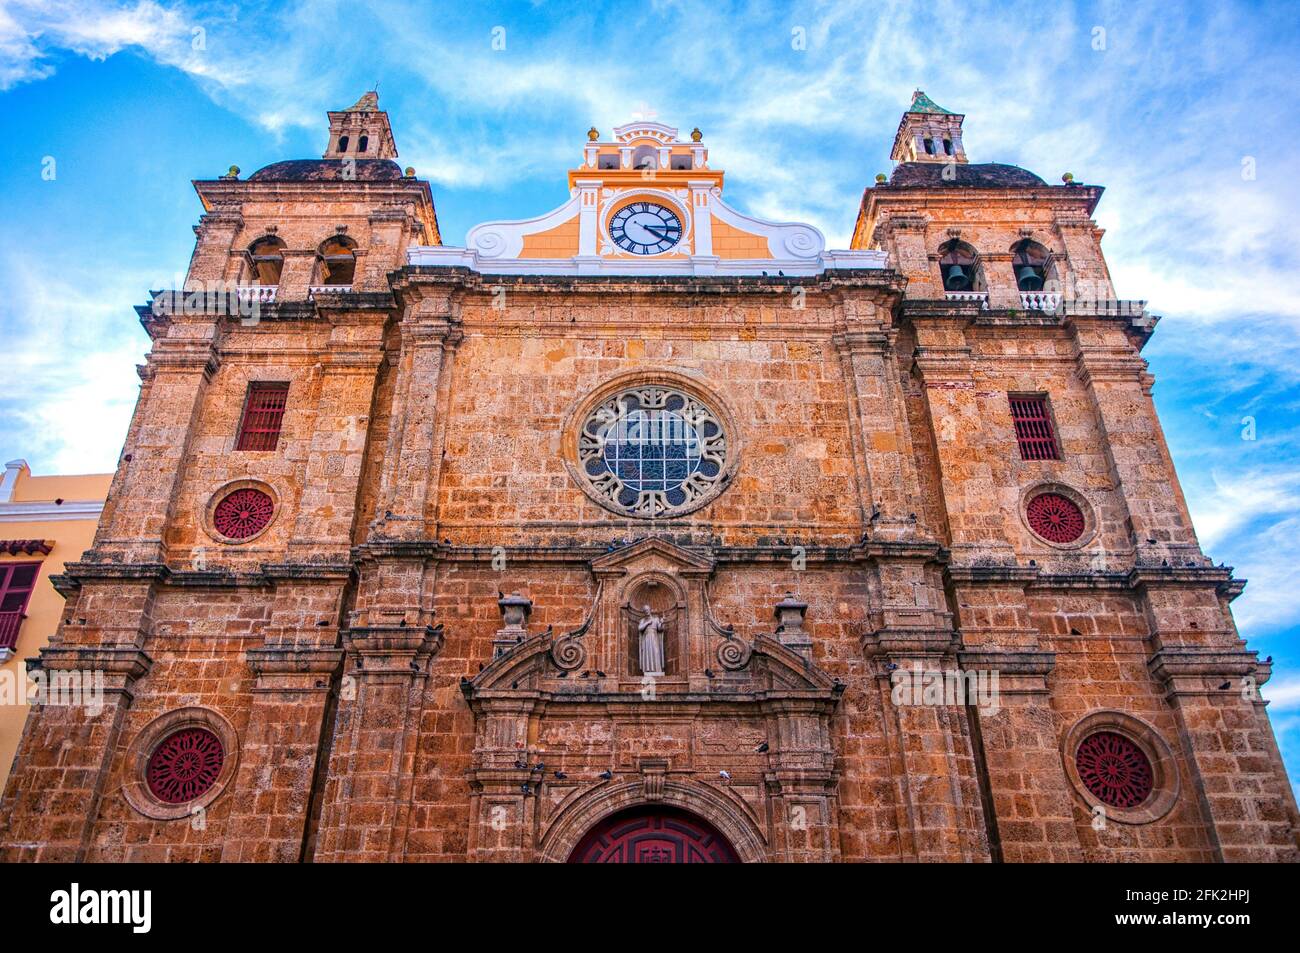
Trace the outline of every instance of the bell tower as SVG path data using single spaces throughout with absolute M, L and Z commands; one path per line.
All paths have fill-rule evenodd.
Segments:
M 330 159 L 352 158 L 357 159 L 394 159 L 398 156 L 387 112 L 379 110 L 377 91 L 368 91 L 348 110 L 329 112 L 330 130 L 329 144 L 323 158 Z
M 935 104 L 918 88 L 914 93 L 910 106 L 901 119 L 890 158 L 899 162 L 967 163 L 962 141 L 962 123 L 965 115 L 953 113 Z

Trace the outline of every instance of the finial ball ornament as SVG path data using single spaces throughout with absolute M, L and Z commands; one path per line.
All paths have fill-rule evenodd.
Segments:
M 589 129 L 587 134 L 589 141 L 598 141 L 600 135 L 598 130 L 594 126 Z
M 701 130 L 697 126 L 691 131 L 691 138 L 693 142 L 698 142 L 702 141 L 702 134 Z
M 876 183 L 880 184 L 884 184 L 887 180 L 887 176 L 883 173 L 877 173 L 875 177 Z
M 1073 183 L 1074 179 L 1073 174 L 1069 172 L 1065 172 L 1061 178 L 1064 183 L 1069 184 Z
M 408 178 L 414 178 L 416 169 L 412 166 L 407 166 L 404 171 L 405 176 Z

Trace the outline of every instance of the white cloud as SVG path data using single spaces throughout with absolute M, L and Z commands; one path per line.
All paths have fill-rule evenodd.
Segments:
M 123 303 L 144 298 L 150 274 L 125 270 L 98 275 L 89 283 L 61 272 L 59 261 L 15 251 L 8 297 L 11 309 L 5 320 L 6 343 L 0 365 L 7 380 L 41 381 L 39 399 L 33 401 L 28 391 L 2 397 L 4 458 L 26 457 L 46 472 L 107 472 L 115 466 L 140 386 L 133 366 L 142 362 L 149 343 Z
M 1280 679 L 1275 678 L 1266 683 L 1261 690 L 1262 696 L 1270 702 L 1269 708 L 1270 714 L 1279 712 L 1300 710 L 1300 675 L 1293 675 Z

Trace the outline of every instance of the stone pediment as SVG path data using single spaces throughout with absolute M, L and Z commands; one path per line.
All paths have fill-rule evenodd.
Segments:
M 549 631 L 529 637 L 498 657 L 473 678 L 463 680 L 460 687 L 471 704 L 485 700 L 535 700 L 571 703 L 587 702 L 604 705 L 618 702 L 653 705 L 660 702 L 697 705 L 702 702 L 755 703 L 784 698 L 820 700 L 834 704 L 844 687 L 800 654 L 765 633 L 748 642 L 735 635 L 724 641 L 733 668 L 712 670 L 702 691 L 695 691 L 687 684 L 684 691 L 661 691 L 648 698 L 642 690 L 620 690 L 617 681 L 602 670 L 567 671 L 556 664 L 553 652 L 573 635 Z
M 661 538 L 643 538 L 592 559 L 588 565 L 595 584 L 591 602 L 576 629 L 529 635 L 530 597 L 518 592 L 498 600 L 505 625 L 497 634 L 493 662 L 462 685 L 470 701 L 523 694 L 548 699 L 616 701 L 751 700 L 785 694 L 837 695 L 837 686 L 812 663 L 811 640 L 802 625 L 806 605 L 791 594 L 775 606 L 776 631 L 744 637 L 714 618 L 707 589 L 716 564 L 711 556 Z M 657 640 L 648 649 L 646 638 Z
M 642 539 L 591 560 L 590 567 L 597 576 L 619 574 L 641 569 L 711 574 L 715 564 L 712 558 L 676 545 L 664 539 L 651 537 Z

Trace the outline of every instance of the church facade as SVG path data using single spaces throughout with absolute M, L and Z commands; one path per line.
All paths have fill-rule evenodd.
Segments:
M 961 117 L 917 93 L 897 129 L 893 174 L 866 188 L 849 250 L 831 250 L 811 225 L 762 221 L 730 206 L 702 135 L 640 120 L 579 143 L 566 203 L 537 217 L 477 225 L 460 248 L 443 244 L 430 186 L 399 166 L 391 125 L 373 93 L 332 114 L 325 156 L 194 183 L 204 209 L 185 286 L 137 309 L 152 340 L 136 409 L 92 549 L 54 580 L 68 601 L 57 634 L 31 664 L 47 677 L 93 674 L 103 690 L 95 705 L 35 705 L 0 805 L 3 860 L 692 862 L 825 861 L 1296 861 L 1300 822 L 1259 690 L 1270 670 L 1238 635 L 1228 606 L 1244 584 L 1201 552 L 1156 415 L 1142 349 L 1157 323 L 1141 302 L 1115 300 L 1093 213 L 1102 188 L 967 159 Z

